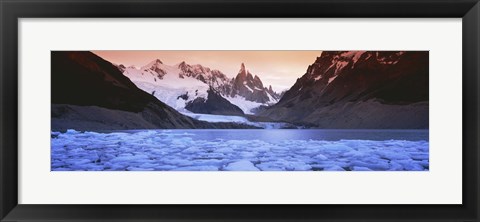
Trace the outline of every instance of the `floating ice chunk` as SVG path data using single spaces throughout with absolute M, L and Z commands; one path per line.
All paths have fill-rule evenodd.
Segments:
M 152 171 L 156 170 L 154 168 L 150 168 L 136 167 L 128 167 L 127 170 L 130 171 Z
M 391 160 L 401 160 L 410 159 L 410 156 L 404 153 L 397 152 L 388 150 L 383 150 L 385 151 L 380 151 L 376 152 L 378 153 L 380 157 L 385 158 Z
M 304 162 L 292 159 L 293 160 L 288 160 L 280 158 L 276 160 L 274 159 L 268 162 L 263 162 L 259 164 L 255 165 L 259 168 L 264 171 L 274 171 L 278 170 L 293 171 L 304 171 L 311 170 L 312 168 L 313 167 L 309 165 Z
M 176 167 L 177 169 L 177 166 L 169 165 L 162 165 L 155 167 L 155 170 L 161 171 L 165 171 L 174 170 Z
M 370 151 L 361 151 L 351 150 L 353 151 L 349 151 L 342 154 L 342 156 L 347 157 L 354 158 L 358 158 L 367 157 L 372 155 Z
M 411 158 L 417 160 L 427 160 L 429 159 L 429 155 L 428 153 L 420 152 L 413 152 L 411 153 L 410 154 Z
M 225 147 L 217 149 L 216 148 L 215 152 L 220 153 L 232 153 L 235 151 L 231 148 Z
M 112 159 L 111 161 L 114 162 L 122 162 L 126 161 L 130 162 L 133 161 L 140 162 L 145 160 L 149 158 L 148 157 L 147 155 L 135 155 L 129 154 L 131 155 L 125 154 L 123 154 L 117 157 Z
M 390 168 L 390 164 L 388 164 L 388 161 L 379 159 L 373 160 L 372 158 L 371 163 L 367 162 L 359 161 L 352 161 L 351 164 L 352 166 L 357 167 L 365 167 L 374 170 L 380 170 L 382 171 L 387 170 Z
M 187 167 L 182 167 L 173 169 L 171 170 L 178 171 L 218 171 L 218 167 L 214 166 L 185 166 Z
M 352 149 L 351 147 L 344 145 L 340 143 L 334 143 L 330 144 L 327 144 L 322 147 L 323 148 L 327 151 L 341 152 L 345 152 L 353 150 Z
M 55 168 L 54 171 L 72 171 L 72 169 L 71 168 L 57 167 L 59 168 Z
M 313 159 L 318 160 L 326 160 L 329 158 L 327 157 L 326 156 L 322 154 L 319 154 L 315 156 L 314 155 Z
M 394 171 L 399 171 L 404 170 L 403 166 L 400 164 L 396 162 L 392 161 L 390 163 L 390 168 L 387 170 Z
M 366 167 L 354 166 L 353 169 L 355 171 L 373 171 L 371 169 Z
M 80 132 L 73 129 L 66 129 L 68 130 L 64 133 L 67 134 L 75 134 L 80 133 Z
M 411 161 L 406 160 L 408 161 L 398 161 L 399 163 L 403 165 L 404 169 L 410 171 L 422 171 L 424 170 L 424 166 L 423 168 L 422 165 L 419 164 Z
M 344 171 L 346 170 L 342 168 L 342 167 L 334 165 L 335 166 L 331 166 L 323 169 L 326 171 Z
M 417 161 L 417 163 L 426 169 L 430 168 L 429 167 L 429 161 L 427 160 L 420 160 L 422 161 Z
M 271 162 L 262 162 L 264 163 L 257 164 L 256 167 L 257 167 L 263 171 L 284 171 L 286 170 L 282 167 L 275 164 Z
M 259 169 L 255 167 L 253 163 L 247 160 L 241 160 L 229 164 L 224 168 L 223 169 L 227 171 L 259 171 Z
M 53 132 L 52 130 L 51 134 L 51 138 L 55 138 L 59 136 L 61 133 L 59 132 Z
M 298 162 L 294 163 L 289 166 L 285 168 L 288 170 L 299 171 L 308 171 L 312 169 L 313 168 L 309 165 L 304 163 Z
M 140 165 L 139 164 L 139 168 L 146 169 L 152 169 L 152 170 L 158 166 L 158 164 L 149 163 L 145 163 Z
M 202 151 L 197 147 L 191 147 L 189 148 L 188 148 L 182 151 L 184 153 L 190 154 L 195 153 L 199 153 Z

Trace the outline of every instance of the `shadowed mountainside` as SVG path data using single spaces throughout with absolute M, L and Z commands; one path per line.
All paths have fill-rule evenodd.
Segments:
M 259 115 L 268 117 L 277 121 L 284 121 L 316 128 L 388 128 L 392 129 L 423 128 L 428 128 L 429 66 L 429 55 L 427 51 L 408 51 L 404 52 L 386 51 L 382 52 L 368 51 L 324 51 L 308 69 L 284 95 L 277 104 L 260 111 Z

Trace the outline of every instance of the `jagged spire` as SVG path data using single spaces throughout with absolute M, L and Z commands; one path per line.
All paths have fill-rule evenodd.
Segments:
M 248 73 L 245 67 L 244 63 L 241 63 L 241 67 L 239 71 L 238 75 L 245 76 L 247 76 L 247 72 Z
M 186 62 L 184 61 L 183 61 L 176 66 L 179 67 L 181 69 L 185 69 L 187 66 Z

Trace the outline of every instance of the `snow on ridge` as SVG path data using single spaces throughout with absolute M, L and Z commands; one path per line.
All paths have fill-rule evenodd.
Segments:
M 255 91 L 248 86 L 249 85 L 243 85 L 251 92 Z
M 334 77 L 329 78 L 327 85 L 331 83 L 332 81 L 336 79 L 337 76 L 332 76 Z
M 358 51 L 353 57 L 352 62 L 353 60 L 353 64 L 355 64 L 366 51 Z
M 264 104 L 247 100 L 244 97 L 236 95 L 235 97 L 225 96 L 224 98 L 228 100 L 231 103 L 235 105 L 241 109 L 245 114 L 254 114 L 252 111 L 252 109 L 257 108 L 262 105 L 264 105 Z
M 153 84 L 149 82 L 135 81 L 134 84 L 141 89 L 151 94 L 161 101 L 165 103 L 178 111 L 184 111 L 187 103 L 194 100 L 196 98 L 207 98 L 209 86 L 207 85 L 201 85 L 194 87 L 177 87 L 179 86 L 171 87 L 168 85 L 159 85 Z M 183 95 L 186 95 L 187 99 L 182 98 Z
M 266 93 L 268 97 L 270 102 L 266 103 L 269 105 L 272 105 L 278 102 L 278 99 L 275 98 L 268 92 Z
M 338 72 L 342 70 L 343 68 L 347 66 L 349 62 L 347 61 L 339 61 L 337 62 L 336 63 L 336 67 L 334 75 L 338 75 Z
M 247 114 L 253 114 L 251 110 L 260 106 L 270 104 L 277 102 L 271 95 L 267 95 L 271 101 L 266 104 L 248 101 L 243 96 L 238 96 L 232 97 L 225 92 L 223 87 L 228 86 L 233 81 L 220 71 L 215 69 L 211 69 L 198 64 L 192 65 L 182 62 L 173 66 L 167 65 L 157 59 L 152 61 L 146 65 L 139 69 L 135 67 L 129 67 L 124 70 L 123 74 L 132 80 L 135 85 L 178 111 L 185 111 L 185 107 L 188 102 L 192 101 L 196 98 L 202 98 L 207 99 L 210 86 L 217 90 L 222 96 L 241 109 Z M 245 87 L 251 92 L 255 91 L 244 82 Z
M 245 123 L 251 123 L 244 117 L 240 116 L 220 115 L 207 114 L 195 113 L 189 111 L 185 111 L 181 113 L 192 118 L 203 121 L 212 122 L 226 122 Z
M 340 57 L 347 58 L 353 61 L 353 63 L 356 63 L 361 56 L 362 55 L 367 51 L 347 51 L 349 52 L 345 52 L 339 55 L 342 56 Z
M 185 107 L 188 102 L 192 101 L 196 98 L 208 98 L 208 93 L 209 85 L 194 78 L 180 78 L 181 69 L 176 66 L 171 66 L 163 64 L 156 60 L 154 60 L 142 68 L 142 69 L 128 68 L 124 71 L 124 75 L 130 78 L 137 87 L 154 96 L 161 101 L 179 111 L 185 110 Z M 155 68 L 163 70 L 166 73 L 160 78 L 149 68 L 155 65 Z
M 141 67 L 142 70 L 147 69 L 149 69 L 154 66 L 159 66 L 157 65 L 162 64 L 164 63 L 160 61 L 162 60 L 156 59 Z
M 398 63 L 400 56 L 404 54 L 406 52 L 400 51 L 394 54 L 398 57 L 396 59 L 383 57 L 384 58 L 379 58 L 380 56 L 379 52 L 376 52 L 377 62 L 381 63 L 379 64 L 389 65 L 393 65 Z

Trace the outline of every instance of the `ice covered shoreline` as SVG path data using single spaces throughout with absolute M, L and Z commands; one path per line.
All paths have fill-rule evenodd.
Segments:
M 429 169 L 429 142 L 424 140 L 415 141 L 401 140 L 340 140 L 332 141 L 309 139 L 285 139 L 279 138 L 275 142 L 257 139 L 226 139 L 211 137 L 214 139 L 195 139 L 195 135 L 190 132 L 179 130 L 147 130 L 135 132 L 114 132 L 108 133 L 82 132 L 70 130 L 65 133 L 52 132 L 51 147 L 51 171 L 88 171 L 92 170 L 109 171 L 216 171 L 220 170 L 247 171 L 309 171 L 313 170 L 334 171 L 361 171 L 365 170 L 380 171 L 423 171 Z

